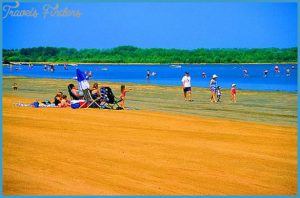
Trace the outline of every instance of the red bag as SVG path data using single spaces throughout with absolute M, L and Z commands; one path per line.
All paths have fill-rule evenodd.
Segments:
M 88 107 L 88 103 L 86 102 L 80 101 L 79 103 L 81 108 L 87 108 Z

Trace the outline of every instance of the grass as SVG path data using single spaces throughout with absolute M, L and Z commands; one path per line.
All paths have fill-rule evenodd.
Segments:
M 185 115 L 185 114 L 212 118 L 221 118 L 242 121 L 297 127 L 297 93 L 281 92 L 248 91 L 244 90 L 238 90 L 238 102 L 233 104 L 230 100 L 229 89 L 222 89 L 223 96 L 220 103 L 213 104 L 209 102 L 210 94 L 209 89 L 197 88 L 193 88 L 193 102 L 187 102 L 183 100 L 182 91 L 182 87 L 168 86 L 159 86 L 134 84 L 126 83 L 126 86 L 133 89 L 127 95 L 126 106 L 139 108 L 143 110 L 175 113 Z M 47 99 L 52 101 L 56 92 L 61 91 L 67 94 L 67 85 L 70 83 L 78 84 L 73 80 L 57 79 L 39 79 L 23 77 L 3 77 L 3 96 L 13 95 L 20 97 L 36 99 L 41 101 Z M 97 81 L 101 85 L 107 85 L 111 87 L 115 95 L 118 96 L 121 83 L 102 82 Z M 19 86 L 19 91 L 13 91 L 12 86 L 15 81 Z M 90 81 L 90 84 L 94 83 L 95 81 Z

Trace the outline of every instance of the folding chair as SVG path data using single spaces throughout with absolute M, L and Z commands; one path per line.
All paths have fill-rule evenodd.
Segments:
M 101 87 L 100 91 L 101 97 L 100 96 L 100 101 L 105 103 L 110 109 L 113 109 L 116 104 L 117 108 L 120 108 L 119 103 L 123 100 L 119 98 L 117 98 L 115 97 L 110 87 Z
M 93 99 L 92 97 L 89 89 L 82 90 L 83 92 L 83 94 L 85 101 L 79 108 L 83 108 L 85 107 L 83 106 L 89 105 L 86 107 L 85 108 L 93 107 L 95 108 L 96 107 L 101 108 L 100 104 L 96 103 L 101 100 L 100 99 L 100 98 Z

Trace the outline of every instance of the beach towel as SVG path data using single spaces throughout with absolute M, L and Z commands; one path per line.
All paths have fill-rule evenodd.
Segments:
M 42 108 L 60 108 L 57 106 L 54 105 L 56 104 L 48 104 L 46 105 L 42 103 L 36 102 L 30 104 L 20 103 L 15 103 L 15 106 L 20 107 L 27 107 Z

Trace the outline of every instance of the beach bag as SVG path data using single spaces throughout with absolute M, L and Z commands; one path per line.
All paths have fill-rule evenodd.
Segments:
M 71 104 L 71 108 L 76 109 L 80 107 L 80 103 L 73 103 L 75 104 Z
M 80 101 L 76 100 L 72 100 L 71 103 L 71 108 L 76 109 L 80 107 Z
M 39 106 L 39 102 L 36 102 L 32 103 L 33 107 L 38 108 Z
M 84 101 L 80 101 L 79 103 L 81 108 L 87 108 L 88 107 L 88 103 Z

